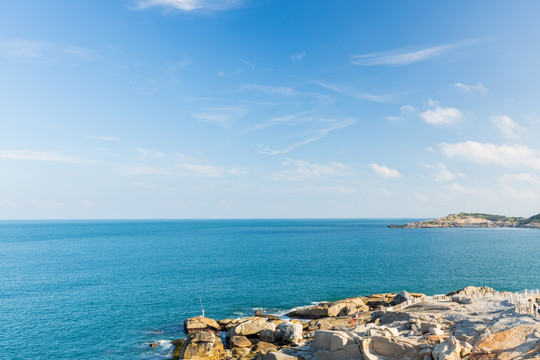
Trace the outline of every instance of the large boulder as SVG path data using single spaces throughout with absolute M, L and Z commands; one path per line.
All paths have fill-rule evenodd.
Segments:
M 252 346 L 253 345 L 250 340 L 247 337 L 239 335 L 241 336 L 236 335 L 238 336 L 232 336 L 229 340 L 229 346 L 231 349 L 234 348 L 247 348 Z
M 324 330 L 336 330 L 351 329 L 351 317 L 335 317 L 331 318 L 326 318 L 313 320 L 308 322 L 307 327 L 307 331 Z M 361 313 L 357 321 L 356 319 L 354 324 L 368 322 L 371 318 L 371 313 Z
M 466 295 L 471 296 L 488 293 L 496 291 L 493 288 L 485 286 L 478 287 L 470 286 L 469 286 L 462 289 L 455 291 L 452 292 L 446 295 L 450 296 L 458 294 L 456 295 Z
M 451 336 L 444 341 L 439 344 L 435 345 L 432 351 L 432 356 L 434 360 L 461 360 L 461 355 L 462 347 L 459 341 L 455 337 Z
M 362 359 L 362 355 L 359 346 L 356 344 L 349 344 L 338 350 L 333 351 L 325 350 L 320 350 L 315 353 L 315 360 L 349 360 L 358 359 L 358 360 Z
M 262 357 L 262 360 L 298 360 L 298 358 L 294 356 L 288 355 L 280 351 L 272 351 L 274 352 L 269 352 Z
M 364 302 L 361 298 L 350 298 L 334 302 L 324 302 L 317 305 L 296 310 L 287 314 L 288 316 L 302 318 L 315 319 L 329 317 L 347 316 L 364 311 L 369 311 L 369 307 Z
M 462 294 L 456 294 L 451 296 L 452 301 L 461 304 L 472 304 L 473 302 L 473 300 L 471 296 Z
M 220 331 L 220 325 L 213 319 L 201 316 L 191 318 L 184 320 L 184 328 L 187 333 L 192 333 L 200 331 Z
M 265 342 L 272 343 L 275 341 L 275 331 L 270 329 L 264 329 L 259 333 L 259 337 L 261 341 Z
M 361 347 L 364 360 L 396 359 L 409 360 L 422 360 L 425 355 L 420 353 L 422 349 L 420 346 L 414 343 L 400 339 L 390 337 L 378 336 L 374 336 L 370 338 L 364 339 Z
M 303 338 L 302 332 L 303 328 L 302 324 L 297 323 L 293 322 L 286 322 L 277 326 L 275 334 L 276 338 L 281 340 L 284 343 L 296 343 Z
M 264 318 L 260 318 L 260 320 L 248 320 L 230 328 L 227 334 L 229 338 L 230 337 L 238 335 L 250 336 L 255 335 L 259 333 L 263 330 L 268 329 L 275 330 L 275 324 L 272 322 L 266 322 Z
M 277 350 L 277 346 L 273 344 L 268 342 L 260 341 L 252 347 L 251 352 L 255 354 L 259 353 L 264 355 L 271 351 Z
M 222 341 L 220 337 L 215 335 L 215 333 L 211 331 L 201 331 L 195 333 L 189 334 L 184 343 L 182 350 L 179 355 L 179 359 L 209 360 L 219 360 L 223 358 L 225 353 Z
M 474 345 L 479 351 L 472 354 L 477 355 L 480 353 L 491 354 L 489 355 L 500 360 L 513 359 L 528 353 L 540 352 L 540 325 L 522 325 L 479 338 L 476 341 Z
M 411 299 L 412 301 L 412 296 L 407 291 L 403 290 L 394 297 L 393 302 L 396 305 L 409 301 Z

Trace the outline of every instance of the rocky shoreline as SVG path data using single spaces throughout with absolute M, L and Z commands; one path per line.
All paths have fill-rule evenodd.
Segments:
M 434 297 L 416 293 L 386 293 L 322 303 L 290 312 L 284 317 L 260 313 L 248 318 L 215 320 L 200 316 L 185 320 L 184 325 L 187 337 L 173 342 L 175 347 L 171 359 L 216 360 L 236 359 L 241 360 L 346 360 L 350 359 L 377 360 L 404 359 L 409 360 L 437 360 L 540 359 L 540 319 L 531 314 L 519 314 L 515 305 L 508 300 L 509 293 L 501 293 L 487 287 L 468 287 L 443 296 Z M 540 295 L 536 294 L 525 299 L 533 301 L 540 301 Z
M 458 214 L 451 214 L 445 217 L 429 220 L 419 221 L 401 225 L 389 225 L 388 228 L 443 228 L 466 227 L 489 228 L 531 228 L 540 229 L 540 214 L 528 218 L 514 217 L 509 217 L 497 215 L 474 213 L 460 213 Z

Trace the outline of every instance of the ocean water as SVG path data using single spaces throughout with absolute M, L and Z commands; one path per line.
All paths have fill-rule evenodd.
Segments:
M 502 290 L 518 290 L 540 288 L 540 230 L 528 229 L 390 229 L 385 226 L 408 220 L 362 220 L 192 220 L 168 221 L 0 221 L 0 359 L 164 359 L 171 352 L 168 340 L 183 337 L 182 323 L 185 318 L 201 314 L 201 301 L 206 315 L 216 319 L 249 315 L 259 308 L 278 313 L 317 301 L 330 300 L 373 293 L 407 290 L 432 294 L 444 293 L 470 285 L 486 285 Z M 151 349 L 148 344 L 159 340 L 163 346 Z

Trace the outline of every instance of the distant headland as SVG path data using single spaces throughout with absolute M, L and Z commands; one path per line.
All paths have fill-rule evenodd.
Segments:
M 462 212 L 458 214 L 451 214 L 445 217 L 429 220 L 419 221 L 401 225 L 389 225 L 390 228 L 441 228 L 464 227 L 497 228 L 535 228 L 540 229 L 540 214 L 535 215 L 528 218 L 516 217 L 511 217 L 479 213 L 468 213 Z

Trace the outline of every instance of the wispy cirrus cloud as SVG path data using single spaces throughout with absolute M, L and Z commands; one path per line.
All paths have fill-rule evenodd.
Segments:
M 289 145 L 279 150 L 271 148 L 267 146 L 261 145 L 261 153 L 269 155 L 276 155 L 288 153 L 293 150 L 297 148 L 314 142 L 321 139 L 330 133 L 347 127 L 352 125 L 357 122 L 351 118 L 347 118 L 338 120 L 330 119 L 319 119 L 313 122 L 320 126 L 324 126 L 322 128 L 318 128 L 312 131 L 313 135 L 308 137 L 303 140 Z
M 264 122 L 254 126 L 245 131 L 246 133 L 281 124 L 294 122 L 295 121 L 303 121 L 302 118 L 308 114 L 313 113 L 313 111 L 303 111 L 305 112 L 296 113 L 270 119 Z
M 93 140 L 98 140 L 110 142 L 116 142 L 120 141 L 120 139 L 119 137 L 107 136 L 101 136 L 87 135 L 86 138 Z
M 459 82 L 454 84 L 454 87 L 466 93 L 487 93 L 488 89 L 480 82 L 476 84 L 466 84 Z
M 157 150 L 146 149 L 142 148 L 136 148 L 137 154 L 135 158 L 141 161 L 149 161 L 153 159 L 163 157 L 164 155 L 163 153 Z
M 269 95 L 294 96 L 300 95 L 297 91 L 291 87 L 281 86 L 270 86 L 255 84 L 245 84 L 237 90 L 242 91 L 255 91 L 263 93 Z
M 229 10 L 240 7 L 245 3 L 245 0 L 138 0 L 133 2 L 132 8 L 136 10 L 144 10 L 150 8 L 157 7 L 169 10 L 177 10 L 185 12 L 196 11 L 222 11 Z
M 229 129 L 233 124 L 241 119 L 249 112 L 249 108 L 247 106 L 237 105 L 239 106 L 217 107 L 206 108 L 193 116 L 198 120 L 196 121 L 207 123 L 224 128 L 225 129 Z
M 0 150 L 0 159 L 22 160 L 39 161 L 53 162 L 73 164 L 96 164 L 97 162 L 87 159 L 74 157 L 54 151 L 44 151 L 22 150 Z
M 371 163 L 373 164 L 369 164 L 369 166 L 374 172 L 376 174 L 381 177 L 386 178 L 399 178 L 402 176 L 398 170 L 390 168 L 388 166 Z
M 99 57 L 99 55 L 96 51 L 83 47 L 68 45 L 58 45 L 45 41 L 22 39 L 18 39 L 0 39 L 0 56 L 15 60 L 36 61 L 36 62 L 53 60 L 63 56 L 77 58 L 83 60 L 93 60 Z
M 305 58 L 306 54 L 306 52 L 304 51 L 297 53 L 289 56 L 292 62 L 297 64 L 301 63 L 304 58 Z
M 377 66 L 381 65 L 392 66 L 403 66 L 423 61 L 441 56 L 452 52 L 477 42 L 475 41 L 463 41 L 444 45 L 430 47 L 412 51 L 406 51 L 399 49 L 374 53 L 360 54 L 351 56 L 351 63 L 356 65 L 367 66 Z
M 374 102 L 386 102 L 391 100 L 391 97 L 384 95 L 376 95 L 367 93 L 357 92 L 348 88 L 344 86 L 340 86 L 329 84 L 323 82 L 317 81 L 313 82 L 321 87 L 322 87 L 333 91 L 340 94 L 361 100 L 364 100 Z
M 523 167 L 536 170 L 540 170 L 540 150 L 531 148 L 523 145 L 497 145 L 490 143 L 482 143 L 474 141 L 467 141 L 453 144 L 445 143 L 440 144 L 441 149 L 443 154 L 450 158 L 460 158 L 475 163 L 487 165 L 494 165 L 506 167 Z

